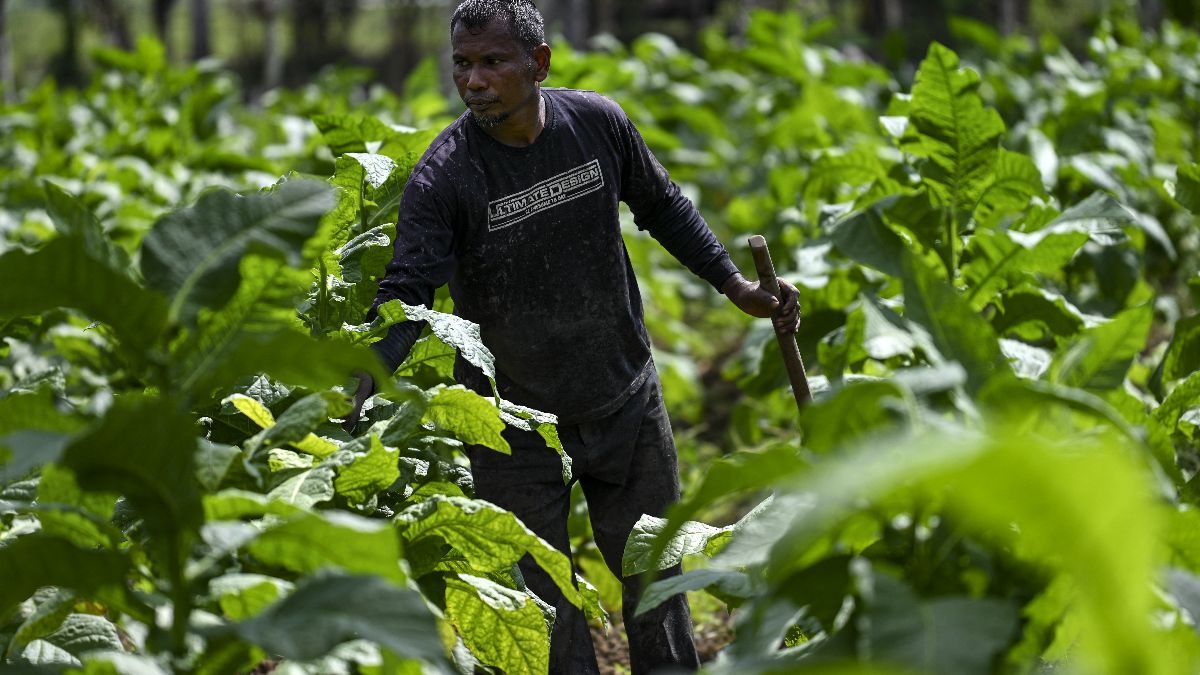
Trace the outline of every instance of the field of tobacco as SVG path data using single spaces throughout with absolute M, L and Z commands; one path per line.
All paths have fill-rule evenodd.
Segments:
M 629 574 L 685 563 L 685 575 L 650 586 L 640 608 L 684 590 L 729 618 L 733 640 L 706 668 L 709 673 L 1187 673 L 1200 664 L 1200 188 L 1200 35 L 1169 24 L 1156 36 L 1116 18 L 1101 23 L 1084 54 L 1071 54 L 1050 38 L 1001 37 L 986 26 L 958 20 L 959 53 L 937 43 L 905 78 L 822 42 L 825 26 L 766 12 L 755 14 L 743 41 L 708 32 L 697 55 L 655 35 L 586 52 L 556 44 L 550 84 L 598 90 L 618 100 L 745 270 L 751 270 L 746 235 L 767 235 L 779 273 L 799 286 L 804 317 L 798 338 L 817 398 L 798 417 L 769 323 L 741 316 L 629 222 L 627 236 L 683 461 L 684 500 L 664 519 L 644 518 L 630 537 L 623 564 Z M 546 672 L 548 609 L 512 570 L 527 553 L 602 627 L 621 599 L 591 542 L 583 504 L 572 521 L 579 570 L 508 513 L 473 497 L 464 444 L 507 452 L 505 425 L 537 429 L 551 452 L 563 452 L 551 417 L 464 389 L 450 378 L 456 352 L 488 371 L 493 365 L 476 327 L 454 316 L 446 295 L 431 309 L 390 304 L 365 321 L 390 250 L 402 187 L 430 138 L 458 113 L 430 62 L 397 94 L 372 85 L 369 73 L 332 69 L 311 85 L 246 104 L 238 81 L 217 66 L 170 67 L 160 46 L 147 40 L 135 52 L 97 51 L 94 82 L 84 91 L 44 84 L 0 109 L 0 644 L 3 668 L 32 673 L 232 673 L 267 667 L 290 673 Z M 430 324 L 408 361 L 389 379 L 367 346 L 406 316 Z M 354 437 L 338 425 L 356 369 L 385 382 Z

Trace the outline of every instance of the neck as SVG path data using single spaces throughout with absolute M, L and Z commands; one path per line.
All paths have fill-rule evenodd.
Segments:
M 485 132 L 501 143 L 515 147 L 525 147 L 532 144 L 538 137 L 544 128 L 546 121 L 546 104 L 539 87 L 529 104 L 516 111 L 503 123 L 492 128 L 484 128 Z

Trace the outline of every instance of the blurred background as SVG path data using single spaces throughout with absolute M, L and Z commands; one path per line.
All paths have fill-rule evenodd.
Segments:
M 51 78 L 61 85 L 85 85 L 95 70 L 90 54 L 98 45 L 132 49 L 140 36 L 156 36 L 166 47 L 168 59 L 177 65 L 213 57 L 240 76 L 249 97 L 281 85 L 296 86 L 310 81 L 329 65 L 368 67 L 381 84 L 398 91 L 414 68 L 425 58 L 448 64 L 446 23 L 456 0 L 0 0 L 0 82 L 6 97 Z M 696 48 L 706 31 L 719 31 L 734 39 L 745 30 L 753 9 L 800 12 L 808 23 L 826 22 L 823 41 L 858 49 L 902 75 L 923 55 L 930 40 L 939 40 L 955 48 L 955 37 L 948 28 L 948 16 L 968 17 L 994 27 L 1002 34 L 1016 33 L 1055 40 L 1080 52 L 1102 16 L 1123 12 L 1150 31 L 1169 19 L 1194 28 L 1200 25 L 1200 3 L 1195 0 L 743 0 L 544 0 L 538 4 L 546 17 L 550 35 L 582 48 L 606 35 L 625 43 L 646 32 L 664 33 L 686 48 Z

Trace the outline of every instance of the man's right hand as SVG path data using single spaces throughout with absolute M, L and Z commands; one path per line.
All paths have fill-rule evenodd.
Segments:
M 358 382 L 356 390 L 354 394 L 352 411 L 344 419 L 342 425 L 344 430 L 352 435 L 360 419 L 365 402 L 375 391 L 375 381 L 369 373 L 356 373 L 356 378 Z

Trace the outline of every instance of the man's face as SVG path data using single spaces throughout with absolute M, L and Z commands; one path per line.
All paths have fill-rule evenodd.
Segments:
M 506 22 L 502 19 L 494 19 L 482 30 L 468 28 L 462 23 L 457 23 L 451 35 L 453 66 L 453 78 L 459 94 L 477 122 L 486 128 L 493 128 L 506 122 L 513 114 L 538 104 L 538 83 L 546 78 L 546 70 L 518 42 L 511 34 Z

